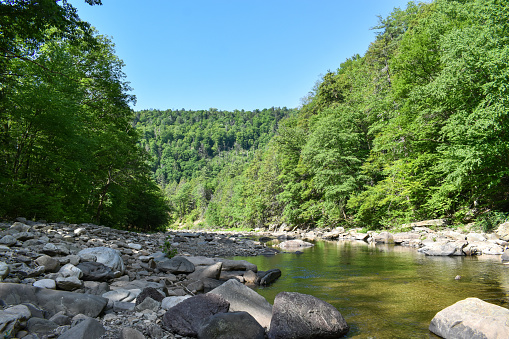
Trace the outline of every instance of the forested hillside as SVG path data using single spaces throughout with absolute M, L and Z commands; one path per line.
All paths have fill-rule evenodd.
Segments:
M 218 187 L 224 176 L 232 176 L 236 179 L 246 165 L 253 160 L 256 152 L 266 146 L 278 128 L 279 120 L 296 114 L 294 109 L 274 108 L 250 111 L 222 111 L 214 109 L 195 111 L 183 110 L 147 110 L 137 112 L 134 126 L 142 134 L 141 146 L 150 156 L 149 163 L 155 178 L 165 192 L 173 212 L 173 219 L 179 222 L 192 222 L 202 220 L 208 210 L 210 215 L 209 203 L 218 197 Z
M 108 39 L 91 29 L 89 24 L 80 20 L 74 8 L 66 2 L 14 0 L 0 2 L 0 210 L 0 218 L 13 218 L 21 216 L 31 219 L 46 219 L 50 221 L 93 222 L 119 227 L 150 230 L 166 225 L 168 219 L 167 208 L 160 190 L 152 179 L 145 162 L 146 156 L 136 144 L 140 137 L 132 126 L 134 113 L 128 105 L 136 99 L 129 94 L 129 86 L 122 71 L 123 62 L 114 55 L 114 46 Z M 86 0 L 91 4 L 101 3 L 95 0 Z
M 297 227 L 332 226 L 340 224 L 379 228 L 421 219 L 446 217 L 457 223 L 483 219 L 487 221 L 505 217 L 509 209 L 509 117 L 509 3 L 495 0 L 438 1 L 408 4 L 407 9 L 395 9 L 388 18 L 380 18 L 375 38 L 364 55 L 355 55 L 341 64 L 337 70 L 328 72 L 310 94 L 299 113 L 280 122 L 275 136 L 247 162 L 234 161 L 218 173 L 205 170 L 200 161 L 223 150 L 226 144 L 218 138 L 203 143 L 196 138 L 167 151 L 150 144 L 150 137 L 158 132 L 146 129 L 144 147 L 156 156 L 152 166 L 162 184 L 174 183 L 166 187 L 178 217 L 193 221 L 203 215 L 210 226 L 259 226 L 285 223 Z M 191 159 L 193 153 L 196 165 L 189 164 L 179 158 Z M 174 137 L 162 133 L 155 138 L 169 140 Z

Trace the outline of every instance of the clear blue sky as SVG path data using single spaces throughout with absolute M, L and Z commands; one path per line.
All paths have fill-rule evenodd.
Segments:
M 407 1 L 395 0 L 149 0 L 103 0 L 103 6 L 89 6 L 82 0 L 71 0 L 81 18 L 96 27 L 100 34 L 109 36 L 116 45 L 116 53 L 126 64 L 124 70 L 137 98 L 136 110 L 152 108 L 159 109 L 188 109 L 195 110 L 213 108 L 224 110 L 244 109 L 249 110 L 285 106 L 289 108 L 298 107 L 301 99 L 311 90 L 318 79 L 329 70 L 336 70 L 343 61 L 357 53 L 363 55 L 375 37 L 375 32 L 369 29 L 378 23 L 377 14 L 386 17 L 395 7 L 406 8 Z

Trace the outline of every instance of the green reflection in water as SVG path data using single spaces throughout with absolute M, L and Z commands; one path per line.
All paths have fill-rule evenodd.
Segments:
M 282 272 L 282 277 L 270 287 L 260 287 L 256 290 L 272 304 L 277 293 L 283 291 L 298 292 L 312 295 L 333 304 L 342 314 L 351 328 L 347 338 L 437 338 L 428 331 L 430 321 L 438 311 L 468 297 L 476 297 L 501 306 L 509 308 L 509 266 L 501 264 L 499 256 L 472 257 L 428 257 L 418 253 L 415 249 L 398 246 L 379 246 L 369 245 L 363 242 L 317 242 L 313 248 L 304 249 L 302 254 L 286 253 L 270 257 L 255 257 L 243 258 L 257 265 L 260 271 L 278 267 Z M 454 280 L 457 275 L 461 276 L 461 280 Z

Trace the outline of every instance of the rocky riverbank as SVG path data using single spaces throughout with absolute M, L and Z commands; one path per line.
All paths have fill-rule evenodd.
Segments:
M 270 284 L 282 275 L 278 269 L 261 272 L 249 261 L 224 259 L 231 256 L 273 255 L 277 251 L 242 234 L 195 232 L 174 232 L 147 234 L 128 232 L 90 224 L 76 224 L 31 222 L 19 217 L 17 222 L 0 224 L 0 324 L 0 333 L 7 338 L 112 338 L 132 339 L 143 338 L 254 338 L 313 337 L 315 332 L 325 336 L 345 334 L 348 330 L 348 326 L 339 312 L 330 305 L 311 296 L 284 292 L 278 297 L 273 306 L 248 286 Z M 216 336 L 219 328 L 223 336 Z
M 189 337 L 216 338 L 212 333 L 228 324 L 230 333 L 223 338 L 282 338 L 290 336 L 298 338 L 344 334 L 348 331 L 348 326 L 339 312 L 333 310 L 330 305 L 311 296 L 282 292 L 272 306 L 249 286 L 272 284 L 282 273 L 277 269 L 260 272 L 256 266 L 244 260 L 232 260 L 227 258 L 235 256 L 275 255 L 279 251 L 265 244 L 269 241 L 279 244 L 280 251 L 295 251 L 313 245 L 307 241 L 321 240 L 338 241 L 363 241 L 375 244 L 393 244 L 413 247 L 427 255 L 500 255 L 503 260 L 508 260 L 509 223 L 500 225 L 494 233 L 487 234 L 447 229 L 437 220 L 415 223 L 410 232 L 363 232 L 338 228 L 326 230 L 292 231 L 282 228 L 268 232 L 260 231 L 239 233 L 229 232 L 181 231 L 149 234 L 129 232 L 91 224 L 77 224 L 32 222 L 19 217 L 17 222 L 0 224 L 0 307 L 0 331 L 5 337 L 44 338 L 183 338 Z M 323 317 L 329 317 L 325 324 L 336 324 L 324 326 Z

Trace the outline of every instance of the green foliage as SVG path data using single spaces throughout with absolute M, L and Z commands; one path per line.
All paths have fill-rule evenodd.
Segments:
M 171 245 L 171 239 L 169 238 L 167 238 L 164 242 L 162 246 L 162 251 L 166 256 L 167 257 L 171 259 L 177 255 L 178 255 L 178 251 L 177 248 L 173 248 Z
M 0 11 L 20 14 L 20 18 L 2 16 L 11 26 L 2 21 L 2 49 L 1 58 L 0 105 L 0 181 L 2 188 L 0 199 L 0 217 L 5 218 L 24 216 L 31 219 L 65 220 L 75 222 L 94 222 L 116 227 L 126 227 L 145 230 L 155 230 L 166 223 L 168 215 L 159 190 L 150 179 L 142 151 L 136 145 L 139 135 L 132 127 L 133 113 L 129 105 L 135 98 L 128 93 L 130 89 L 122 71 L 123 63 L 114 55 L 113 43 L 89 29 L 89 24 L 79 21 L 74 8 L 64 1 L 61 6 L 50 1 L 10 1 L 0 3 Z M 32 22 L 22 22 L 21 18 L 31 18 Z
M 476 223 L 476 226 L 480 228 L 485 233 L 491 232 L 495 229 L 501 224 L 507 221 L 509 217 L 509 213 L 506 212 L 488 211 L 482 214 L 481 214 Z

